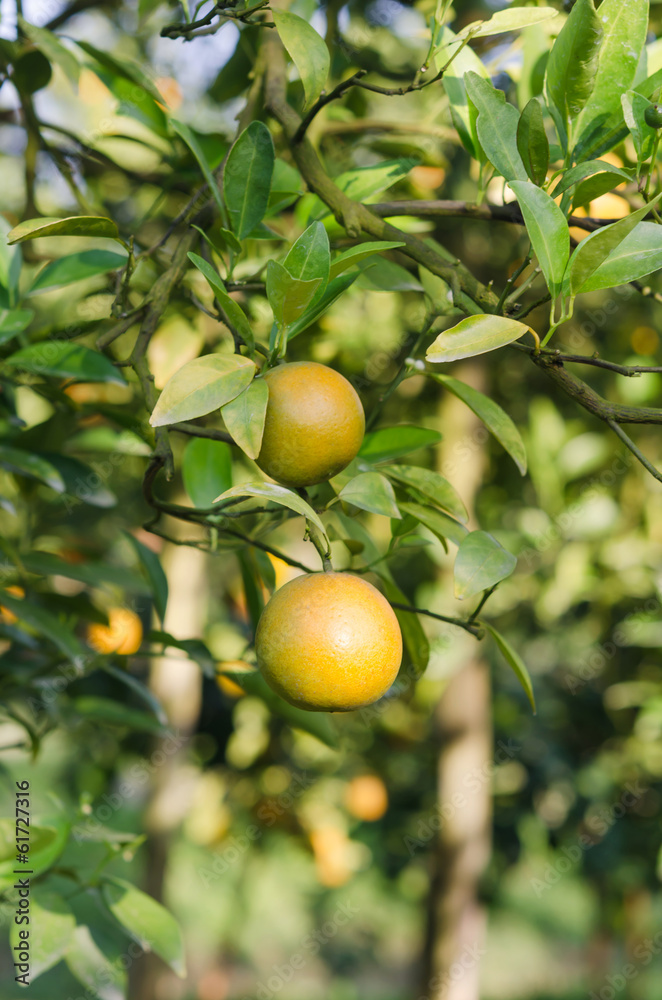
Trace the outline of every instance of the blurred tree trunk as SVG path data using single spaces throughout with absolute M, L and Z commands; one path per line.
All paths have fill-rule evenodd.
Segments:
M 478 899 L 479 882 L 491 855 L 491 763 L 493 759 L 490 684 L 488 666 L 479 656 L 473 655 L 449 681 L 436 711 L 435 728 L 439 745 L 437 809 L 441 824 L 432 859 L 433 872 L 428 911 L 428 924 L 420 995 L 431 1000 L 478 1000 L 481 957 L 485 951 L 486 914 Z M 473 523 L 473 500 L 483 476 L 485 429 L 470 410 L 454 397 L 449 395 L 442 400 L 440 425 L 444 433 L 441 471 L 450 476 L 467 506 Z M 457 377 L 481 390 L 480 369 L 468 363 Z
M 180 823 L 186 810 L 178 779 L 182 760 L 186 758 L 189 738 L 194 731 L 200 710 L 202 680 L 199 665 L 170 649 L 170 656 L 154 660 L 151 671 L 150 687 L 165 709 L 174 738 L 168 747 L 168 738 L 155 742 L 152 757 L 154 768 L 144 827 L 148 837 L 144 849 L 147 861 L 143 889 L 151 896 L 161 902 L 172 832 Z M 166 545 L 162 554 L 162 562 L 168 581 L 169 592 L 168 605 L 164 629 L 177 638 L 201 637 L 207 609 L 206 555 L 199 550 L 184 546 Z M 129 1000 L 157 1000 L 165 994 L 158 984 L 163 976 L 175 977 L 154 954 L 145 954 L 131 966 Z M 182 531 L 183 522 L 177 522 L 177 530 Z

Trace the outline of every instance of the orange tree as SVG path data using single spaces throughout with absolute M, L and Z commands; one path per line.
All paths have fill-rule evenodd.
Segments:
M 611 314 L 634 295 L 657 296 L 642 280 L 662 263 L 657 165 L 660 114 L 655 103 L 662 79 L 655 48 L 647 48 L 648 3 L 581 0 L 567 7 L 522 5 L 470 20 L 441 0 L 414 5 L 425 31 L 401 42 L 401 5 L 283 4 L 237 0 L 173 20 L 154 2 L 142 3 L 133 58 L 65 34 L 65 26 L 86 4 L 74 4 L 38 27 L 18 15 L 15 37 L 0 39 L 3 82 L 12 84 L 16 115 L 25 135 L 23 212 L 6 214 L 0 258 L 3 514 L 2 710 L 33 754 L 57 726 L 100 725 L 162 735 L 168 718 L 138 673 L 125 669 L 143 634 L 130 609 L 164 622 L 168 585 L 149 535 L 239 562 L 247 614 L 245 660 L 254 664 L 253 638 L 274 580 L 274 559 L 304 573 L 342 570 L 375 583 L 396 611 L 404 641 L 403 676 L 412 682 L 425 670 L 430 648 L 420 615 L 494 641 L 534 705 L 533 687 L 521 657 L 486 616 L 494 589 L 516 571 L 517 559 L 494 535 L 471 524 L 461 495 L 433 465 L 444 428 L 392 419 L 410 379 L 431 408 L 442 393 L 466 403 L 525 477 L 528 457 L 519 430 L 495 397 L 448 373 L 448 364 L 498 351 L 517 367 L 603 422 L 653 477 L 662 476 L 623 425 L 659 424 L 659 409 L 605 399 L 578 372 L 618 379 L 661 370 L 651 365 L 575 352 L 605 320 L 593 319 L 588 333 L 567 325 L 590 294 L 615 288 L 603 314 Z M 88 985 L 105 960 L 89 937 L 86 914 L 73 912 L 52 879 L 70 878 L 89 890 L 129 937 L 145 943 L 182 973 L 182 944 L 168 911 L 116 874 L 117 856 L 132 857 L 142 838 L 109 829 L 84 832 L 85 798 L 73 819 L 56 807 L 35 819 L 29 853 L 36 902 L 55 930 L 33 962 L 41 972 L 65 955 L 71 971 Z M 404 303 L 400 334 L 384 351 L 388 379 L 373 380 L 364 354 L 345 344 L 339 365 L 361 395 L 368 431 L 335 462 L 309 475 L 298 466 L 346 432 L 331 414 L 297 428 L 302 450 L 292 458 L 289 417 L 271 434 L 276 383 L 288 363 L 324 358 L 323 338 L 367 288 L 389 292 Z M 235 50 L 207 92 L 223 112 L 223 128 L 210 131 L 184 106 L 174 80 L 157 80 L 143 49 L 159 17 L 162 37 L 193 52 L 203 36 L 235 32 Z M 433 538 L 454 549 L 454 598 L 471 605 L 465 615 L 420 608 L 398 580 L 402 558 L 418 558 Z M 454 230 L 450 250 L 443 242 L 448 219 L 511 224 L 502 271 L 484 275 Z M 52 79 L 59 89 L 79 83 L 82 96 L 99 87 L 116 117 L 89 127 L 52 119 L 39 96 Z M 256 671 L 229 671 L 229 677 L 289 723 L 333 744 L 335 719 L 287 704 Z M 176 647 L 212 678 L 219 669 L 204 642 L 147 627 L 141 648 L 145 657 Z M 163 376 L 154 346 L 167 323 L 183 316 L 203 334 L 181 348 Z M 12 887 L 17 856 L 13 821 L 3 821 L 2 885 Z M 489 74 L 503 39 L 520 55 L 518 80 Z M 585 209 L 618 187 L 624 211 L 598 218 Z M 273 540 L 294 526 L 312 547 L 308 560 Z M 38 178 L 46 165 L 59 172 L 66 194 L 46 196 Z M 61 861 L 78 841 L 93 841 L 80 871 Z M 85 280 L 87 310 L 71 310 L 66 292 Z M 467 200 L 434 198 L 447 174 Z M 67 516 L 96 533 L 95 544 L 79 545 Z M 123 989 L 126 974 L 115 967 L 107 974 Z

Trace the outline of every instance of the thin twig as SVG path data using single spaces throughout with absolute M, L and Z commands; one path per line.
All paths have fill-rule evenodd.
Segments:
M 427 610 L 397 602 L 389 601 L 393 608 L 407 612 L 413 613 L 430 617 L 464 629 L 478 638 L 482 637 L 483 633 L 479 626 L 474 624 L 469 620 L 462 619 L 438 614 Z

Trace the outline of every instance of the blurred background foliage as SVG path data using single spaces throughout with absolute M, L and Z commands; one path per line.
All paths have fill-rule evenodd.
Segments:
M 422 376 L 405 381 L 384 405 L 383 423 L 414 423 L 444 432 L 437 465 L 458 487 L 475 484 L 475 520 L 519 557 L 518 571 L 495 592 L 489 612 L 529 665 L 539 712 L 534 718 L 518 683 L 492 650 L 495 756 L 476 783 L 493 787 L 494 851 L 480 891 L 490 917 L 481 977 L 482 1000 L 572 1000 L 620 996 L 628 962 L 628 998 L 657 1000 L 662 969 L 660 820 L 662 761 L 661 490 L 603 425 L 557 394 L 523 355 L 507 349 L 460 366 L 460 375 L 488 392 L 510 413 L 525 437 L 531 472 L 523 480 L 498 445 L 475 428 L 462 438 L 454 433 L 456 412 Z M 176 1000 L 266 997 L 399 1000 L 416 994 L 432 883 L 431 857 L 439 823 L 436 769 L 441 738 L 434 712 L 450 676 L 477 651 L 472 637 L 425 618 L 432 654 L 426 675 L 368 713 L 339 718 L 337 749 L 271 715 L 261 700 L 205 675 L 174 650 L 131 658 L 130 674 L 165 696 L 174 734 L 164 739 L 132 723 L 85 718 L 81 699 L 116 699 L 139 711 L 145 707 L 117 673 L 98 672 L 57 694 L 62 726 L 46 731 L 34 760 L 25 745 L 24 719 L 2 718 L 2 815 L 10 815 L 14 780 L 30 779 L 34 806 L 123 832 L 107 869 L 162 898 L 184 928 L 189 978 L 180 981 L 160 961 L 134 963 L 132 996 Z M 184 145 L 169 138 L 153 101 L 146 115 L 141 90 L 92 59 L 74 89 L 59 64 L 31 100 L 52 152 L 38 151 L 33 196 L 25 187 L 26 130 L 18 123 L 16 91 L 7 83 L 0 92 L 0 208 L 9 230 L 31 196 L 43 215 L 106 212 L 145 246 L 160 238 L 199 182 L 198 167 Z M 16 393 L 16 413 L 41 449 L 57 446 L 98 472 L 98 489 L 113 492 L 94 505 L 2 473 L 2 491 L 17 512 L 0 514 L 7 551 L 22 537 L 73 566 L 101 561 L 117 573 L 92 584 L 57 572 L 43 588 L 53 609 L 76 615 L 75 601 L 129 606 L 151 627 L 152 602 L 134 550 L 125 535 L 146 520 L 140 482 L 147 448 L 140 432 L 136 386 L 76 385 L 67 391 L 78 424 L 31 387 Z M 196 131 L 213 166 L 221 161 L 232 139 L 252 64 L 252 31 L 227 24 L 220 33 L 189 42 L 160 37 L 161 27 L 179 19 L 180 6 L 145 1 L 91 4 L 66 22 L 62 33 L 149 69 L 165 104 Z M 397 99 L 355 90 L 317 119 L 312 132 L 331 174 L 395 157 L 411 157 L 415 165 L 389 191 L 388 198 L 476 199 L 476 166 L 457 142 L 442 89 L 432 88 Z M 383 266 L 369 268 L 290 355 L 329 363 L 357 381 L 369 414 L 424 316 L 423 293 L 445 296 L 440 280 Z M 207 556 L 137 531 L 140 542 L 163 557 L 174 609 L 165 627 L 179 638 L 201 637 L 216 661 L 242 660 L 251 635 L 239 563 L 228 553 Z M 293 8 L 323 32 L 334 20 L 346 43 L 333 57 L 408 82 L 425 54 L 424 23 L 433 3 L 294 1 Z M 592 293 L 559 338 L 574 351 L 637 364 L 653 363 L 659 351 L 657 300 L 609 291 Z M 439 239 L 485 281 L 500 286 L 527 250 L 523 231 L 502 223 L 446 218 L 407 222 L 413 230 Z M 157 387 L 215 336 L 217 324 L 195 306 L 207 294 L 199 276 L 190 275 L 149 346 Z M 462 613 L 452 596 L 452 559 L 425 529 L 426 547 L 401 550 L 392 568 L 400 588 L 419 606 L 449 614 Z M 44 335 L 106 322 L 115 290 L 102 275 L 29 299 Z M 540 91 L 537 30 L 474 43 L 499 84 L 525 96 Z M 594 369 L 590 383 L 607 398 L 654 405 L 661 393 L 658 374 L 630 380 Z M 107 850 L 92 838 L 68 845 L 53 886 L 68 885 L 66 870 L 93 871 Z M 30 986 L 32 1000 L 80 996 L 82 987 L 62 962 Z M 303 230 L 303 199 L 278 210 L 268 224 L 290 242 Z M 295 558 L 314 563 L 314 551 L 287 522 L 273 540 Z M 108 955 L 122 954 L 115 927 L 96 909 L 89 918 Z M 58 18 L 60 3 L 32 0 L 22 14 L 37 26 Z M 487 15 L 496 5 L 457 0 L 455 27 Z M 9 949 L 2 945 L 0 996 L 16 1000 Z M 652 461 L 662 461 L 658 430 L 651 426 L 636 438 Z M 588 214 L 617 217 L 621 198 L 609 192 Z M 136 289 L 146 291 L 157 274 L 148 260 L 136 272 Z M 4 0 L 0 34 L 13 39 L 15 10 Z M 250 299 L 255 331 L 267 334 L 271 317 Z M 44 260 L 39 242 L 25 255 L 28 280 Z M 377 541 L 389 540 L 388 521 L 375 515 L 367 521 Z M 69 240 L 51 240 L 47 255 L 73 252 Z M 83 893 L 73 902 L 83 921 L 93 902 Z M 169 495 L 188 503 L 180 477 Z M 118 986 L 97 986 L 98 995 L 115 997 Z M 238 272 L 250 275 L 263 247 Z M 176 442 L 176 469 L 181 470 L 184 439 Z M 330 238 L 342 246 L 342 233 L 329 223 Z M 653 5 L 652 32 L 659 28 L 660 6 Z M 278 583 L 291 569 L 275 562 Z M 74 249 L 108 246 L 86 239 Z M 627 143 L 614 154 L 628 163 Z M 292 955 L 304 956 L 290 976 Z M 106 405 L 108 420 L 91 411 Z

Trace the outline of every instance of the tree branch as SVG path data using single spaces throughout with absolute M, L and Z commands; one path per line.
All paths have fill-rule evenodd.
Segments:
M 446 200 L 403 200 L 370 204 L 370 210 L 383 218 L 402 216 L 429 217 L 450 217 L 471 218 L 488 221 L 500 221 L 525 226 L 518 203 L 514 202 L 503 205 L 497 205 L 486 203 L 479 205 L 469 202 Z M 619 220 L 569 216 L 568 225 L 592 232 Z
M 388 601 L 393 608 L 407 612 L 423 615 L 451 624 L 464 629 L 478 638 L 482 638 L 483 632 L 480 626 L 467 620 L 441 615 L 428 610 L 396 602 Z

